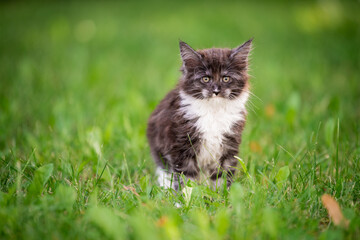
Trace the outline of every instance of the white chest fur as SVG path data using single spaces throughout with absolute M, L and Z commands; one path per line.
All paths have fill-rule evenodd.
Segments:
M 245 105 L 249 95 L 247 92 L 244 92 L 236 99 L 231 100 L 217 97 L 203 100 L 197 99 L 181 91 L 180 93 L 181 101 L 181 110 L 186 118 L 190 120 L 193 119 L 197 119 L 195 124 L 197 129 L 201 134 L 201 145 L 200 150 L 197 154 L 197 161 L 200 168 L 206 173 L 210 168 L 217 167 L 219 159 L 223 153 L 223 142 L 224 134 L 230 133 L 233 125 L 237 122 L 244 119 Z

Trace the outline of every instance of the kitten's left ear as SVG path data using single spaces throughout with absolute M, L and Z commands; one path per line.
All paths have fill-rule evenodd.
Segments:
M 250 53 L 252 44 L 253 38 L 250 39 L 241 45 L 231 50 L 230 59 L 234 60 L 240 64 L 243 63 L 247 64 L 249 53 Z

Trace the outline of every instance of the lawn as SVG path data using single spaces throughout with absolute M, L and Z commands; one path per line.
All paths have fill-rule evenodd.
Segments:
M 355 239 L 360 233 L 360 3 L 328 1 L 294 3 L 210 2 L 199 3 L 184 1 L 176 3 L 164 2 L 78 2 L 26 3 L 9 1 L 0 3 L 0 239 L 322 239 Z M 190 182 L 183 193 L 157 187 L 154 167 L 145 134 L 147 118 L 167 92 L 174 87 L 180 75 L 179 38 L 195 48 L 224 47 L 235 47 L 254 36 L 254 47 L 251 57 L 251 89 L 253 94 L 248 105 L 249 113 L 239 154 L 241 159 L 234 184 L 228 189 L 220 187 L 216 190 Z M 335 198 L 350 223 L 348 227 L 334 225 L 321 201 L 322 194 L 329 194 Z

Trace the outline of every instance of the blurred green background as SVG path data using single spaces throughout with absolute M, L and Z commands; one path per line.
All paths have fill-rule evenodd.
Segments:
M 110 238 L 192 239 L 212 237 L 222 239 L 245 238 L 351 238 L 359 234 L 360 160 L 359 134 L 360 130 L 360 5 L 358 1 L 246 2 L 191 1 L 167 2 L 20 2 L 4 1 L 0 6 L 0 237 L 7 238 Z M 240 151 L 245 167 L 239 170 L 237 184 L 230 190 L 214 191 L 202 186 L 194 186 L 192 202 L 188 206 L 186 197 L 157 187 L 154 175 L 154 167 L 145 135 L 147 118 L 160 100 L 175 86 L 180 75 L 179 38 L 196 49 L 215 47 L 235 47 L 254 36 L 250 67 L 252 97 L 248 106 L 249 115 Z M 345 216 L 351 220 L 350 229 L 346 231 L 331 224 L 319 198 L 325 192 L 333 195 L 345 209 Z M 284 166 L 289 167 L 290 175 L 286 174 L 284 185 L 279 184 L 279 169 Z M 179 201 L 184 207 L 177 209 L 172 206 Z M 246 169 L 251 177 L 241 174 Z

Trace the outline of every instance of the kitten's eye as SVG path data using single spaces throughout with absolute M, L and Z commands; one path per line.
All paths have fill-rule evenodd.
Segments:
M 208 77 L 202 77 L 202 81 L 206 83 L 209 82 L 210 78 Z
M 222 78 L 222 81 L 225 82 L 225 83 L 230 81 L 230 77 L 226 76 Z

